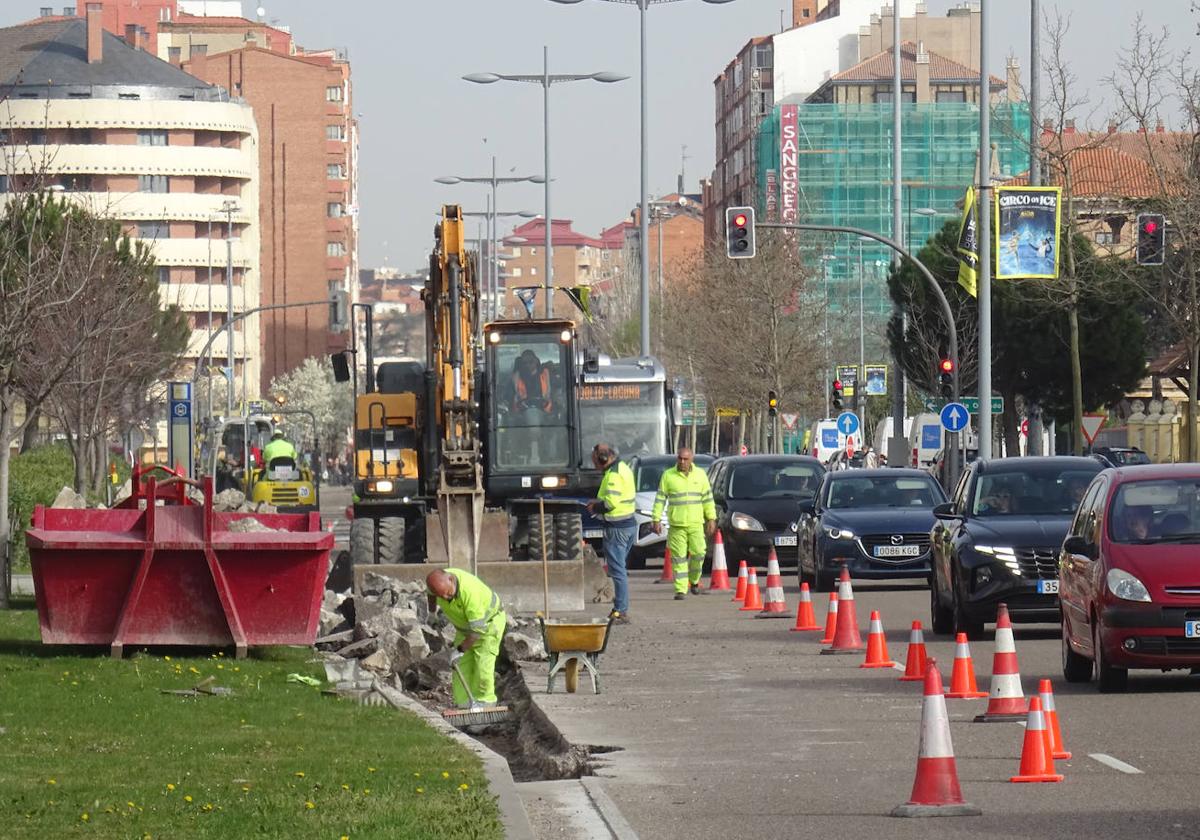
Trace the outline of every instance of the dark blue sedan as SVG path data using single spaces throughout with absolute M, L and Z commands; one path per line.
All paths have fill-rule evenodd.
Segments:
M 853 578 L 881 580 L 912 578 L 928 579 L 930 572 L 930 532 L 934 524 L 933 508 L 946 500 L 943 490 L 926 471 L 913 469 L 855 469 L 826 473 L 815 499 L 802 506 L 802 513 L 797 523 L 799 560 L 798 573 L 800 582 L 809 582 L 817 592 L 831 591 L 843 566 L 848 568 Z

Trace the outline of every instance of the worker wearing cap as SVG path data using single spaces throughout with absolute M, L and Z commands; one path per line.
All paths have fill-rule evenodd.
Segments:
M 603 471 L 597 498 L 586 505 L 590 513 L 602 516 L 604 521 L 603 544 L 608 575 L 613 580 L 614 602 L 610 617 L 618 623 L 628 623 L 629 594 L 626 559 L 637 537 L 638 527 L 634 514 L 636 503 L 636 484 L 631 468 L 620 460 L 612 445 L 602 442 L 595 445 L 592 456 L 594 466 Z
M 454 701 L 459 708 L 472 708 L 471 697 L 478 707 L 496 705 L 494 670 L 507 619 L 499 598 L 484 582 L 474 575 L 462 569 L 449 567 L 431 572 L 427 577 L 427 595 L 431 616 L 438 607 L 457 630 L 450 658 L 451 663 L 458 663 L 462 678 L 468 685 L 463 686 L 456 675 L 452 682 Z
M 268 468 L 275 458 L 287 458 L 295 462 L 297 458 L 297 453 L 295 448 L 290 442 L 286 440 L 281 430 L 276 429 L 273 433 L 270 441 L 263 451 L 263 461 Z
M 683 446 L 677 454 L 676 465 L 663 472 L 651 515 L 652 526 L 656 534 L 662 533 L 661 518 L 665 504 L 668 518 L 668 546 L 673 562 L 673 575 L 675 587 L 675 600 L 684 600 L 689 589 L 694 596 L 702 593 L 699 585 L 707 548 L 706 537 L 712 537 L 716 527 L 716 512 L 710 483 L 704 471 L 695 467 L 692 449 Z

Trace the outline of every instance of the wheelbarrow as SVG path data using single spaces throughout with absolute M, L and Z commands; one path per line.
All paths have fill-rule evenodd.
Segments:
M 613 619 L 586 623 L 549 623 L 539 615 L 539 621 L 544 644 L 549 657 L 548 694 L 552 693 L 556 675 L 561 671 L 564 675 L 567 693 L 576 693 L 578 686 L 579 669 L 582 665 L 590 675 L 594 694 L 600 693 L 598 668 L 599 658 L 606 648 Z
M 131 497 L 111 510 L 35 508 L 26 537 L 30 552 L 41 635 L 44 644 L 107 645 L 115 658 L 129 645 L 233 646 L 240 659 L 251 645 L 311 645 L 315 639 L 333 535 L 321 529 L 319 514 L 260 514 L 215 512 L 211 477 L 199 483 L 177 474 L 160 481 L 136 472 Z M 202 489 L 203 505 L 193 504 L 186 492 L 188 484 Z

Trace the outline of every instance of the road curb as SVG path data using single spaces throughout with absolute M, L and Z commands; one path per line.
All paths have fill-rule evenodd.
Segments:
M 610 830 L 617 840 L 639 840 L 638 836 L 622 815 L 618 807 L 603 789 L 599 777 L 580 777 L 580 782 Z
M 501 820 L 504 826 L 506 840 L 534 840 L 534 834 L 507 762 L 503 757 L 478 741 L 461 732 L 447 722 L 442 717 L 399 690 L 383 685 L 376 681 L 374 688 L 394 707 L 412 712 L 422 718 L 428 725 L 473 751 L 481 758 L 491 791 L 497 798 Z M 630 835 L 630 840 L 636 840 L 636 835 Z

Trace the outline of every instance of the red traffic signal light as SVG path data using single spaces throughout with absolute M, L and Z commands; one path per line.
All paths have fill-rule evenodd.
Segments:
M 753 258 L 756 252 L 755 237 L 755 219 L 753 206 L 726 208 L 726 233 L 727 257 L 735 259 Z
M 842 383 L 838 380 L 834 380 L 832 387 L 833 389 L 838 391 L 842 390 Z
M 1159 226 L 1157 220 L 1153 218 L 1145 220 L 1142 230 L 1148 234 L 1153 234 L 1157 231 Z
M 733 222 L 735 226 L 740 227 L 744 227 L 747 221 L 747 217 L 743 214 L 738 214 L 734 216 Z
M 1137 216 L 1138 229 L 1135 256 L 1137 265 L 1163 265 L 1165 256 L 1165 217 L 1158 213 L 1142 213 Z
M 954 369 L 954 365 L 952 360 L 948 358 L 942 358 L 939 363 L 939 370 L 943 373 L 952 373 Z

